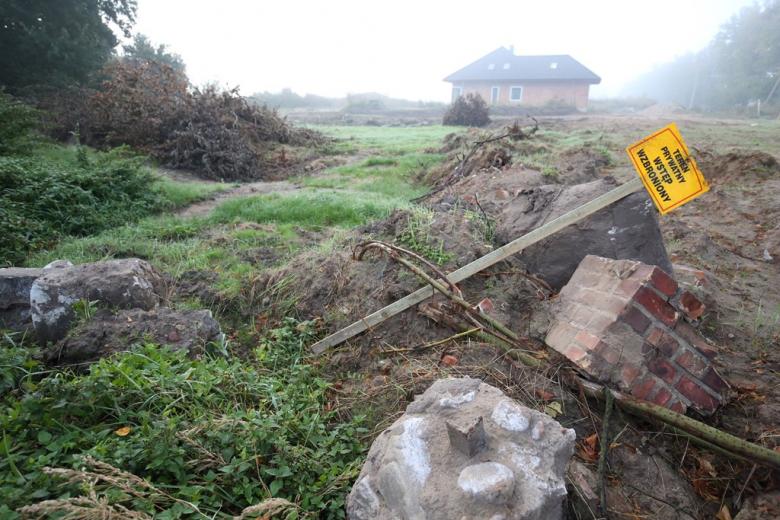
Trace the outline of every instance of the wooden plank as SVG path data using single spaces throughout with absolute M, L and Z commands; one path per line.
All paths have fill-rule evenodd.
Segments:
M 586 217 L 643 188 L 642 180 L 637 177 L 630 181 L 578 207 L 474 261 L 449 274 L 448 279 L 454 283 L 460 282 L 535 243 Z M 313 353 L 318 354 L 349 339 L 362 332 L 419 303 L 432 296 L 434 291 L 431 286 L 426 286 L 346 327 L 314 344 L 311 348 Z

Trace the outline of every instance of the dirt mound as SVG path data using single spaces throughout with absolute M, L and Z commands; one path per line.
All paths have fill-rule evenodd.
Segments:
M 740 150 L 723 154 L 718 154 L 707 151 L 699 151 L 695 157 L 706 178 L 716 184 L 748 179 L 755 180 L 764 180 L 780 176 L 780 164 L 775 157 L 767 153 L 759 151 L 744 151 Z
M 611 160 L 608 154 L 601 150 L 585 146 L 565 150 L 558 155 L 555 160 L 555 164 L 558 174 L 559 181 L 568 184 L 578 184 L 592 181 L 600 178 L 603 170 L 610 165 Z
M 296 314 L 305 319 L 323 317 L 331 333 L 397 300 L 423 286 L 415 276 L 390 259 L 372 253 L 359 262 L 352 258 L 352 247 L 369 238 L 385 240 L 416 251 L 439 263 L 442 270 L 448 272 L 473 261 L 492 250 L 483 223 L 471 212 L 460 211 L 413 213 L 398 211 L 385 220 L 356 231 L 331 252 L 309 251 L 283 267 L 269 273 L 256 281 L 256 292 L 272 293 L 275 287 L 286 286 L 284 294 L 277 294 L 276 299 L 294 299 Z M 460 285 L 466 298 L 490 298 L 494 305 L 496 317 L 520 330 L 526 327 L 524 314 L 528 309 L 526 302 L 537 300 L 537 293 L 521 274 L 500 275 L 500 283 L 489 283 L 490 276 L 476 276 Z M 416 312 L 403 312 L 369 332 L 354 339 L 354 343 L 362 345 L 392 344 L 412 347 L 451 335 L 453 331 L 439 326 Z M 521 265 L 511 259 L 502 266 L 502 271 L 513 270 L 524 273 Z

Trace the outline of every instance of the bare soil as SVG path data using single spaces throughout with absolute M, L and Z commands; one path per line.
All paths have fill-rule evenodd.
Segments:
M 743 122 L 692 119 L 678 122 L 711 186 L 711 192 L 659 220 L 677 279 L 702 298 L 708 309 L 700 326 L 701 333 L 719 346 L 718 368 L 731 385 L 728 404 L 707 421 L 714 426 L 772 449 L 780 445 L 780 348 L 780 294 L 775 289 L 780 279 L 780 169 L 777 163 L 780 150 L 767 143 L 764 134 Z M 600 430 L 600 414 L 589 402 L 565 391 L 557 376 L 563 360 L 530 344 L 530 352 L 549 362 L 545 370 L 530 370 L 511 361 L 491 345 L 465 338 L 430 344 L 456 333 L 410 309 L 335 350 L 326 360 L 340 389 L 335 399 L 375 417 L 376 432 L 393 420 L 413 397 L 436 379 L 451 374 L 481 377 L 524 403 L 549 412 L 549 403 L 560 402 L 563 409 L 552 411 L 564 424 L 575 428 L 582 443 L 577 455 L 592 475 L 595 467 L 585 441 Z M 490 146 L 476 155 L 464 179 L 428 201 L 435 214 L 426 238 L 451 255 L 441 267 L 448 272 L 486 253 L 493 246 L 479 217 L 479 205 L 488 214 L 519 190 L 550 183 L 576 184 L 608 176 L 624 181 L 634 175 L 622 148 L 668 122 L 654 119 L 573 116 L 540 120 L 541 127 L 564 136 L 577 133 L 586 141 L 582 145 L 560 146 L 554 139 L 542 137 L 514 144 Z M 621 416 L 611 460 L 609 484 L 610 510 L 613 518 L 712 518 L 725 503 L 735 513 L 747 498 L 778 487 L 777 473 L 695 447 L 673 432 Z M 359 262 L 352 259 L 350 248 L 368 237 L 400 242 L 411 215 L 400 211 L 386 221 L 357 230 L 331 252 L 311 251 L 256 282 L 265 290 L 287 278 L 294 279 L 296 309 L 303 318 L 323 318 L 325 327 L 332 332 L 405 295 L 421 285 L 418 280 L 387 258 L 372 257 Z M 532 335 L 533 324 L 545 311 L 544 296 L 521 274 L 524 267 L 512 259 L 462 284 L 464 295 L 472 304 L 488 296 L 497 310 L 496 317 L 519 333 Z M 440 151 L 450 156 L 431 181 L 445 177 L 459 162 L 476 133 L 448 137 Z M 540 154 L 555 173 L 534 169 Z M 572 495 L 572 518 L 577 518 L 583 502 Z M 745 145 L 758 142 L 758 150 Z M 478 201 L 468 195 L 479 192 Z

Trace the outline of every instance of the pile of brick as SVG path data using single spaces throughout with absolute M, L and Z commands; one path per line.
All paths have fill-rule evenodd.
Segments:
M 562 289 L 554 322 L 546 337 L 546 343 L 575 363 L 594 379 L 613 385 L 637 398 L 683 413 L 691 407 L 704 414 L 712 413 L 723 401 L 722 393 L 727 385 L 712 365 L 716 352 L 689 322 L 700 319 L 705 307 L 693 294 L 680 288 L 676 282 L 660 268 L 630 260 L 613 260 L 590 255 L 585 257 L 566 286 Z

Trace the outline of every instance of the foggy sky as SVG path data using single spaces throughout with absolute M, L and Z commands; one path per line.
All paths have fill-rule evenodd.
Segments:
M 373 91 L 399 98 L 448 101 L 450 87 L 442 78 L 498 47 L 513 45 L 517 54 L 569 54 L 602 77 L 602 84 L 592 88 L 594 97 L 618 95 L 622 85 L 656 64 L 704 47 L 716 33 L 719 26 L 752 0 L 597 0 L 429 1 L 323 0 L 319 1 L 261 0 L 138 0 L 138 18 L 135 30 L 149 36 L 154 43 L 165 43 L 184 58 L 189 76 L 194 83 L 216 82 L 223 86 L 240 86 L 244 95 L 259 91 L 277 91 L 288 86 L 300 94 L 310 93 L 331 96 Z

